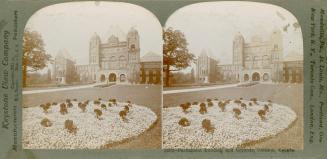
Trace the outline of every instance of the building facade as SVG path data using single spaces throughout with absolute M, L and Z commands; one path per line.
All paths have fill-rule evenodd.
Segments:
M 214 82 L 217 80 L 217 76 L 216 73 L 217 73 L 216 69 L 217 65 L 217 61 L 213 58 L 209 56 L 205 50 L 203 50 L 200 55 L 196 61 L 196 82 L 199 83 L 209 83 Z
M 280 30 L 274 30 L 271 34 L 268 40 L 264 41 L 257 37 L 253 37 L 251 42 L 245 42 L 244 38 L 240 32 L 235 37 L 233 43 L 233 60 L 232 64 L 228 65 L 219 65 L 218 68 L 220 70 L 224 80 L 231 81 L 243 82 L 250 81 L 265 81 L 276 82 L 283 81 L 283 69 L 284 65 L 283 54 L 283 44 L 282 35 Z
M 68 84 L 74 82 L 78 76 L 75 67 L 75 62 L 67 51 L 68 50 L 60 50 L 55 57 L 54 62 L 53 68 L 52 75 L 51 79 L 55 80 L 57 84 Z

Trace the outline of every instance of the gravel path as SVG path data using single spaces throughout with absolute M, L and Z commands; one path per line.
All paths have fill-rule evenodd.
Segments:
M 203 114 L 199 114 L 199 105 L 194 105 L 189 109 L 187 113 L 183 112 L 181 108 L 179 107 L 164 108 L 163 113 L 163 148 L 184 148 L 188 149 L 199 148 L 235 148 L 249 142 L 272 136 L 277 134 L 288 128 L 290 124 L 296 120 L 296 113 L 288 107 L 283 105 L 273 104 L 269 106 L 269 110 L 266 115 L 266 120 L 262 120 L 259 116 L 257 112 L 263 109 L 263 105 L 268 104 L 268 102 L 258 102 L 259 105 L 247 106 L 247 109 L 242 108 L 238 105 L 232 102 L 226 106 L 226 109 L 223 113 L 218 106 L 218 101 L 213 101 L 214 106 L 207 108 L 209 113 Z M 202 127 L 202 120 L 209 119 L 214 129 L 214 133 L 207 133 Z M 179 120 L 184 117 L 190 121 L 190 126 L 184 127 L 178 124 Z M 240 119 L 235 118 L 233 110 L 235 108 L 241 109 Z M 249 101 L 240 100 L 248 105 Z
M 60 108 L 58 104 L 51 107 L 48 113 L 43 112 L 42 108 L 39 107 L 23 108 L 23 147 L 26 149 L 95 149 L 105 145 L 121 141 L 133 137 L 137 136 L 148 129 L 157 119 L 156 114 L 146 107 L 134 105 L 130 107 L 129 112 L 127 115 L 127 120 L 123 121 L 119 115 L 119 112 L 122 111 L 127 103 L 120 103 L 116 106 L 107 107 L 107 109 L 103 109 L 98 105 L 93 104 L 91 100 L 84 113 L 77 105 L 77 102 L 72 101 L 73 107 L 68 109 L 68 114 L 63 115 L 59 113 Z M 72 120 L 77 127 L 77 133 L 75 134 L 70 133 L 64 128 L 64 124 L 67 119 Z M 40 123 L 46 116 L 53 124 L 51 127 L 43 127 Z M 94 109 L 99 109 L 103 111 L 100 120 L 95 116 Z M 100 102 L 108 105 L 108 102 L 102 101 Z

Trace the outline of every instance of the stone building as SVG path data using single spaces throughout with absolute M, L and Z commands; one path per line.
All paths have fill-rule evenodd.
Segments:
M 95 33 L 90 41 L 89 48 L 89 65 L 78 65 L 77 68 L 81 80 L 90 80 L 96 82 L 105 82 L 134 83 L 138 83 L 140 70 L 140 51 L 139 36 L 137 30 L 131 28 L 128 33 L 125 41 L 121 40 L 116 36 L 112 35 L 104 42 L 102 42 L 99 36 Z
M 268 40 L 264 41 L 259 37 L 253 37 L 251 42 L 246 42 L 240 32 L 235 37 L 233 43 L 233 57 L 232 64 L 228 65 L 219 65 L 217 70 L 220 70 L 224 80 L 241 82 L 250 81 L 270 81 L 275 82 L 283 80 L 283 44 L 282 35 L 280 30 L 274 30 Z
M 54 62 L 52 74 L 52 76 L 51 78 L 56 81 L 57 84 L 67 84 L 71 83 L 75 81 L 77 77 L 77 73 L 75 67 L 75 62 L 68 52 L 67 50 L 60 50 L 55 57 Z
M 208 83 L 215 82 L 217 79 L 217 73 L 216 69 L 217 65 L 217 60 L 210 56 L 208 54 L 205 50 L 202 50 L 200 55 L 196 61 L 196 82 L 199 83 Z
M 162 57 L 157 54 L 153 53 L 154 52 L 149 52 L 141 58 L 141 66 L 140 83 L 143 84 L 147 83 L 148 84 L 161 84 L 162 59 Z

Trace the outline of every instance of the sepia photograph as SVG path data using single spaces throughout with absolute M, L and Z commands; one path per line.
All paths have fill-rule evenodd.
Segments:
M 268 4 L 252 2 L 206 2 L 189 5 L 177 10 L 169 17 L 164 27 L 163 36 L 164 43 L 163 52 L 163 108 L 162 112 L 163 120 L 162 132 L 164 149 L 207 149 L 230 148 L 261 149 L 303 149 L 303 39 L 300 24 L 291 12 L 278 6 Z
M 23 43 L 23 73 L 22 144 L 24 149 L 161 149 L 161 141 L 162 65 L 162 26 L 152 13 L 143 8 L 132 4 L 116 2 L 90 2 L 73 2 L 56 4 L 45 7 L 34 13 L 27 22 L 24 32 Z

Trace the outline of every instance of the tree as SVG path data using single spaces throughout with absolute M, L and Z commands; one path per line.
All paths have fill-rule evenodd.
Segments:
M 165 73 L 166 77 L 165 86 L 169 86 L 170 74 L 171 71 L 178 71 L 185 68 L 189 67 L 194 60 L 194 55 L 190 53 L 187 47 L 188 44 L 183 33 L 181 31 L 177 30 L 173 30 L 172 28 L 167 28 L 169 29 L 163 30 L 163 38 L 164 42 L 163 47 L 163 70 Z
M 43 40 L 41 36 L 38 32 L 34 31 L 29 31 L 27 28 L 25 31 L 24 29 L 23 44 L 23 84 L 24 88 L 26 86 L 27 72 L 35 72 L 44 68 L 47 66 L 47 62 L 50 61 L 51 56 L 45 52 L 44 48 L 44 44 Z

